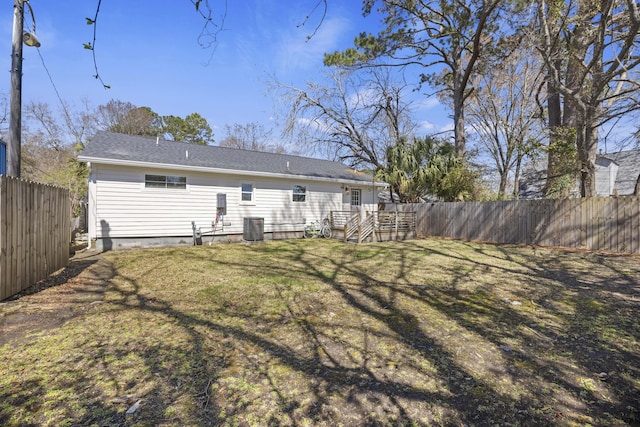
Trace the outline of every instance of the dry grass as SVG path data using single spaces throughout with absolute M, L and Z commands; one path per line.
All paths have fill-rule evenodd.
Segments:
M 640 258 L 524 247 L 498 246 L 442 240 L 424 240 L 356 245 L 315 239 L 206 247 L 121 251 L 74 261 L 63 283 L 0 305 L 0 326 L 5 339 L 0 340 L 0 424 L 9 426 L 112 425 L 243 425 L 637 425 L 640 421 L 640 327 L 636 319 L 640 303 Z M 124 412 L 139 401 L 135 414 Z

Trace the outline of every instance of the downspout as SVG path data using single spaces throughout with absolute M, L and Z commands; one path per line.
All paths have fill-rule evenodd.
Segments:
M 372 205 L 374 206 L 373 210 L 374 212 L 377 211 L 378 205 L 377 207 L 376 196 L 375 177 L 375 171 L 373 171 L 372 176 Z
M 87 238 L 88 244 L 87 249 L 93 249 L 92 244 L 93 240 L 97 238 L 96 231 L 96 191 L 95 184 L 96 186 L 94 171 L 93 171 L 91 162 L 87 162 L 88 174 L 88 196 L 87 200 L 88 204 L 87 213 L 88 218 L 87 221 Z

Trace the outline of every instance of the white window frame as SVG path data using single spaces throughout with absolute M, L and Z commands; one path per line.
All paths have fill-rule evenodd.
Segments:
M 362 193 L 361 189 L 351 189 L 350 194 L 350 204 L 352 207 L 356 206 L 358 207 L 362 205 Z
M 306 203 L 307 189 L 306 185 L 294 184 L 292 188 L 292 202 L 297 203 Z M 302 191 L 296 191 L 297 188 L 298 190 L 302 189 Z M 295 199 L 298 198 L 298 200 Z
M 144 188 L 147 189 L 170 190 L 187 190 L 187 176 L 179 176 L 160 174 L 144 174 Z
M 255 204 L 255 184 L 252 182 L 242 182 L 240 185 L 240 203 L 243 204 Z M 245 191 L 244 186 L 251 186 L 251 192 Z M 251 195 L 249 200 L 245 200 L 244 197 L 247 194 Z

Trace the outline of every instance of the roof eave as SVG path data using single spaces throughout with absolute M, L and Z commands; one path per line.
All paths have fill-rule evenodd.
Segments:
M 198 166 L 170 164 L 105 158 L 79 155 L 78 160 L 83 162 L 101 164 L 140 167 L 144 167 L 186 171 L 193 171 L 234 175 L 255 176 L 286 179 L 298 178 L 303 180 L 327 182 L 335 182 L 354 185 L 372 185 L 376 187 L 387 187 L 386 183 L 372 180 L 370 181 L 332 177 L 323 177 L 295 174 L 286 174 L 266 172 L 217 168 Z

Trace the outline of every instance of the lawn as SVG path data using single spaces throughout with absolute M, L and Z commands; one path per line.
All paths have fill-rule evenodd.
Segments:
M 117 251 L 100 255 L 82 254 L 65 270 L 27 295 L 0 304 L 0 426 L 161 426 L 208 425 L 236 426 L 487 425 L 638 425 L 640 421 L 640 257 L 429 239 L 356 245 L 330 240 L 300 240 L 253 244 L 218 244 L 214 246 Z

